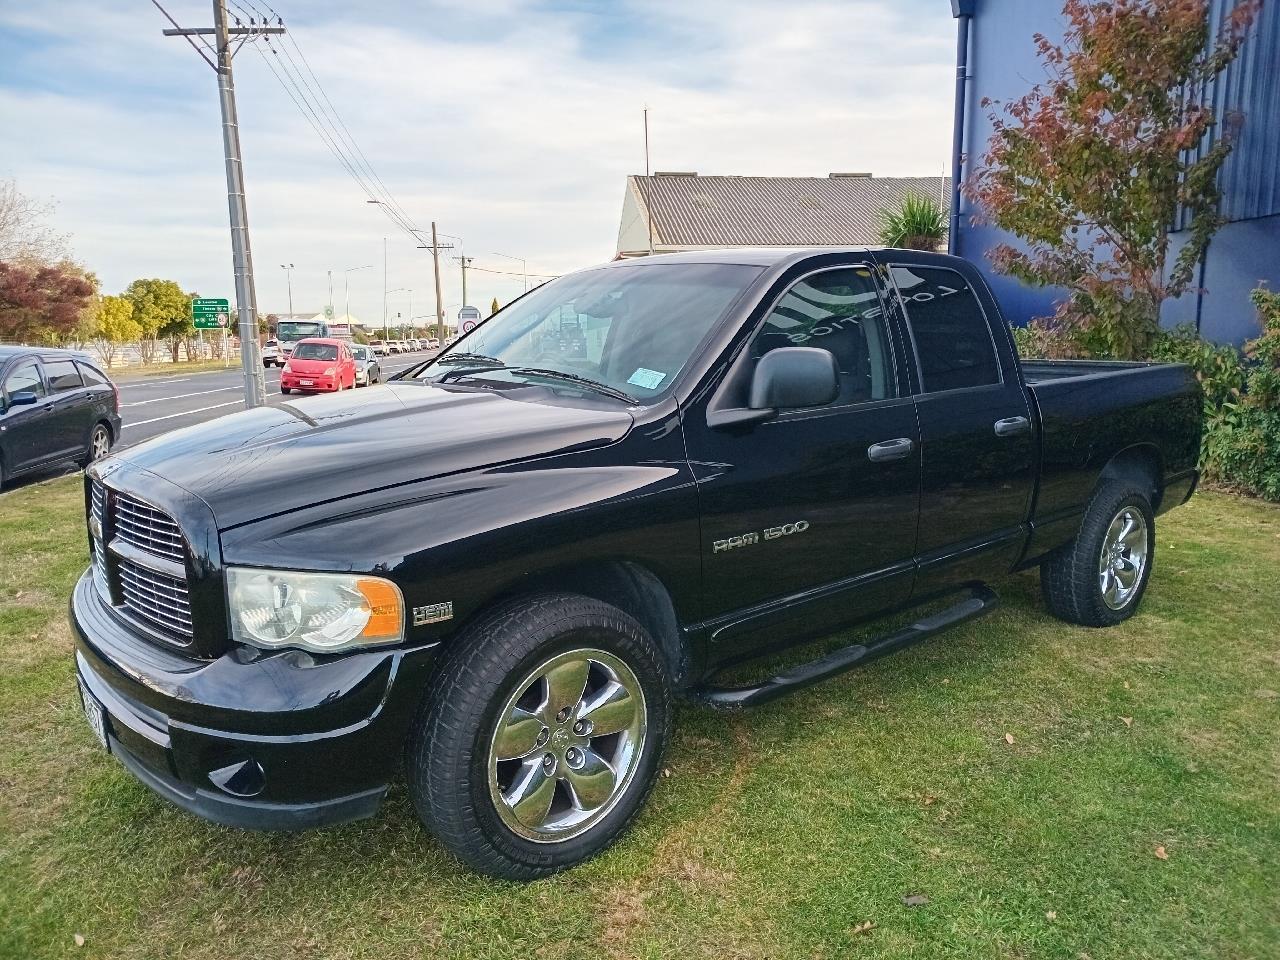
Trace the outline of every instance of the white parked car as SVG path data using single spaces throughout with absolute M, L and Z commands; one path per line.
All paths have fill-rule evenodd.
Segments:
M 268 339 L 262 347 L 262 361 L 264 367 L 278 366 L 282 366 L 284 362 L 281 353 L 278 341 L 274 339 Z
M 387 356 L 390 352 L 388 343 L 379 339 L 369 341 L 368 346 L 376 356 Z

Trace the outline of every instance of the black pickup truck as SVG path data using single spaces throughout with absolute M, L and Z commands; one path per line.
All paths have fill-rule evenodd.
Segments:
M 996 603 L 991 580 L 1039 566 L 1046 610 L 1074 624 L 1106 627 L 1134 614 L 1152 571 L 1157 516 L 1187 500 L 1196 486 L 1202 398 L 1190 370 L 1174 365 L 1018 361 L 1011 333 L 980 275 L 962 260 L 917 251 L 830 249 L 704 251 L 616 263 L 567 275 L 520 298 L 436 357 L 371 390 L 276 404 L 169 434 L 99 461 L 86 473 L 85 500 L 92 563 L 71 598 L 77 675 L 87 716 L 102 741 L 139 780 L 181 807 L 222 824 L 286 830 L 371 816 L 402 770 L 421 820 L 467 865 L 500 877 L 531 878 L 577 863 L 609 844 L 635 815 L 655 781 L 677 694 L 722 710 L 759 704 L 985 613 Z M 724 668 L 904 610 L 913 623 L 749 685 L 724 685 Z

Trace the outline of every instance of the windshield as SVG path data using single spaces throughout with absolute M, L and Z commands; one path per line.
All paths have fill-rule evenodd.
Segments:
M 318 343 L 304 343 L 299 344 L 294 350 L 292 358 L 302 360 L 311 360 L 330 361 L 338 359 L 338 349 L 337 345 Z
M 322 324 L 315 322 L 280 322 L 277 326 L 277 337 L 286 340 L 295 340 L 322 335 L 324 332 Z
M 552 384 L 552 378 L 514 368 L 533 368 L 585 378 L 646 403 L 666 393 L 706 335 L 762 270 L 747 265 L 678 263 L 611 267 L 570 275 L 542 286 L 479 325 L 475 331 L 415 375 L 424 380 L 461 376 L 460 371 L 474 368 L 474 376 Z M 567 378 L 555 386 L 577 389 Z
M 368 359 L 367 348 L 360 346 L 352 346 L 351 350 L 355 358 L 362 361 Z

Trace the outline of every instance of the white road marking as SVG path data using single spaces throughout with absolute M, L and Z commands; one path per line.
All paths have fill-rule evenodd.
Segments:
M 123 424 L 122 429 L 139 426 L 175 418 L 187 416 L 207 411 L 235 405 L 240 405 L 244 402 L 241 400 L 236 400 L 225 403 L 203 407 L 146 420 L 128 423 Z
M 161 383 L 169 383 L 182 382 L 193 378 L 190 377 L 160 377 L 158 378 L 147 378 L 137 381 L 129 381 L 117 384 L 120 389 L 125 389 L 144 386 Z
M 122 404 L 122 408 L 127 407 L 131 407 L 169 400 L 174 400 L 220 392 L 225 392 L 231 390 L 239 390 L 243 388 L 238 385 L 184 394 L 162 397 Z

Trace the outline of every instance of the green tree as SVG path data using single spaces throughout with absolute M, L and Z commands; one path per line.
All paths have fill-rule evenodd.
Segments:
M 142 336 L 142 326 L 133 318 L 134 308 L 131 301 L 122 296 L 107 295 L 100 298 L 97 307 L 93 339 L 96 351 L 107 366 L 111 366 L 122 345 L 140 340 Z
M 1068 27 L 1060 46 L 1037 34 L 1034 40 L 1049 80 L 1013 102 L 998 102 L 987 151 L 964 189 L 985 219 L 1020 238 L 1021 248 L 1001 243 L 988 254 L 996 268 L 1032 285 L 1064 287 L 1068 294 L 1048 323 L 1070 334 L 1088 352 L 1130 359 L 1144 356 L 1156 335 L 1162 302 L 1187 290 L 1211 236 L 1219 228 L 1217 174 L 1232 148 L 1232 129 L 1219 130 L 1211 142 L 1207 136 L 1217 123 L 1211 106 L 1198 95 L 1234 58 L 1258 11 L 1260 0 L 1242 0 L 1225 18 L 1214 44 L 1208 44 L 1210 0 L 1067 0 L 1062 10 Z M 1186 243 L 1170 264 L 1170 227 L 1182 214 L 1189 221 Z
M 496 314 L 501 308 L 501 306 L 497 298 L 495 296 L 492 300 L 490 307 L 490 315 Z
M 889 247 L 934 251 L 944 244 L 946 239 L 948 214 L 936 200 L 909 191 L 895 208 L 881 210 L 880 242 Z
M 156 279 L 139 279 L 130 284 L 122 296 L 133 305 L 133 317 L 141 329 L 141 349 L 143 363 L 153 363 L 159 339 L 171 337 L 175 331 L 190 330 L 190 298 L 175 281 Z

